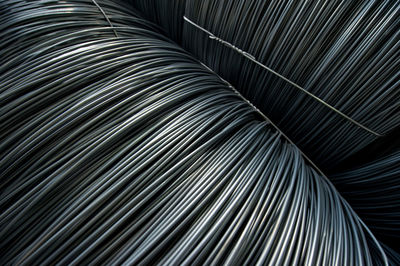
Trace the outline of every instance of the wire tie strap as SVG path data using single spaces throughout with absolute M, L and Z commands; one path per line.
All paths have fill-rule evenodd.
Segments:
M 253 109 L 256 113 L 257 113 L 274 128 L 276 129 L 280 136 L 281 136 L 298 149 L 301 154 L 305 159 L 305 160 L 309 162 L 314 169 L 325 178 L 328 180 L 327 176 L 310 158 L 292 141 L 287 135 L 283 133 L 277 125 L 276 125 L 262 112 L 248 100 L 237 90 L 226 80 L 224 79 L 215 72 L 209 67 L 200 61 L 198 62 L 208 70 L 214 74 L 223 82 L 237 95 L 244 101 L 250 105 Z
M 105 12 L 101 7 L 96 1 L 97 0 L 92 0 L 92 1 L 97 7 L 101 12 L 108 23 L 113 31 L 115 36 L 118 38 L 119 37 L 117 33 L 110 20 Z
M 208 34 L 210 39 L 217 41 L 228 47 L 233 49 L 247 58 L 258 65 L 279 77 L 284 80 L 288 83 L 297 88 L 306 94 L 324 105 L 354 124 L 370 133 L 379 137 L 382 137 L 383 135 L 372 130 L 358 122 L 353 119 L 336 108 L 332 106 L 324 101 L 303 88 L 299 85 L 292 81 L 270 68 L 266 66 L 260 62 L 256 60 L 255 56 L 248 53 L 228 42 L 216 36 L 211 32 L 205 29 L 189 19 L 185 16 L 183 16 L 184 20 L 202 31 Z

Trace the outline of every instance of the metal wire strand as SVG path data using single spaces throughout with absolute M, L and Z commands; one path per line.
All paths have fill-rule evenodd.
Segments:
M 209 0 L 203 1 L 189 0 L 181 1 L 139 0 L 130 2 L 149 18 L 165 28 L 168 33 L 181 31 L 180 44 L 232 85 L 276 124 L 322 169 L 331 171 L 346 158 L 379 139 L 376 133 L 387 135 L 400 127 L 400 92 L 399 87 L 400 67 L 399 52 L 400 38 L 399 1 L 368 2 L 316 1 L 249 1 Z M 211 32 L 219 38 L 209 39 L 210 34 L 203 32 L 182 18 L 186 17 L 207 31 Z M 279 74 L 280 78 L 266 69 L 265 66 Z M 291 84 L 281 78 L 287 77 Z M 327 109 L 326 104 L 336 110 Z M 237 53 L 238 49 L 247 53 Z M 169 34 L 174 38 L 177 34 Z
M 1 264 L 59 265 L 104 264 L 288 264 L 387 265 L 387 258 L 382 247 L 355 213 L 327 179 L 321 176 L 306 162 L 297 148 L 289 142 L 245 101 L 215 75 L 182 49 L 157 32 L 157 27 L 137 16 L 117 0 L 97 0 L 119 34 L 116 38 L 96 6 L 90 0 L 62 1 L 0 1 L 2 13 L 0 35 L 19 42 L 12 46 L 3 45 L 0 50 L 3 55 L 0 74 L 0 209 L 0 234 Z

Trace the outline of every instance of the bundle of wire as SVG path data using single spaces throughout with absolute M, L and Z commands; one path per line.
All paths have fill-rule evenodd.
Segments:
M 0 155 L 1 201 L 0 229 L 2 264 L 70 264 L 95 263 L 160 264 L 219 263 L 252 264 L 336 264 L 340 265 L 387 264 L 387 258 L 381 246 L 368 229 L 330 183 L 306 163 L 298 149 L 286 141 L 278 131 L 223 81 L 180 48 L 157 32 L 157 27 L 140 18 L 121 2 L 108 0 L 94 2 L 87 0 L 65 1 L 10 1 L 1 1 L 1 77 L 0 108 L 1 142 Z
M 393 153 L 361 166 L 347 170 L 332 176 L 331 179 L 343 197 L 347 199 L 353 208 L 363 219 L 379 239 L 385 240 L 388 243 L 399 243 L 400 239 L 400 196 L 399 192 L 400 186 L 400 150 Z M 398 245 L 392 246 L 399 251 Z
M 165 27 L 171 37 L 177 36 L 176 31 L 182 30 L 181 44 L 203 62 L 231 83 L 249 100 L 262 111 L 307 154 L 322 168 L 331 171 L 342 161 L 367 145 L 392 132 L 400 123 L 400 92 L 399 88 L 400 66 L 400 21 L 399 17 L 400 1 L 288 1 L 240 0 L 236 1 L 224 0 L 177 0 L 173 1 L 151 0 L 131 1 L 136 7 L 147 12 L 149 18 Z M 251 55 L 260 63 L 295 83 L 324 103 L 317 100 L 270 71 L 251 60 Z M 193 24 L 183 20 L 183 16 L 189 19 Z M 175 25 L 180 28 L 175 30 L 170 29 Z M 164 10 L 168 10 L 170 14 L 165 14 Z

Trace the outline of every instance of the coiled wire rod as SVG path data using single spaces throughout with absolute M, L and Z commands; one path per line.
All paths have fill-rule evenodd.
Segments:
M 69 264 L 73 265 L 94 263 L 115 264 L 215 264 L 226 263 L 249 264 L 296 264 L 387 265 L 387 258 L 380 244 L 329 181 L 320 175 L 304 161 L 299 150 L 287 140 L 223 82 L 182 49 L 158 33 L 156 27 L 140 18 L 116 0 L 97 0 L 118 33 L 118 39 L 91 0 L 61 1 L 1 1 L 2 21 L 13 27 L 2 27 L 0 33 L 9 39 L 18 40 L 19 44 L 2 50 L 7 55 L 1 61 L 0 122 L 0 209 L 1 264 Z

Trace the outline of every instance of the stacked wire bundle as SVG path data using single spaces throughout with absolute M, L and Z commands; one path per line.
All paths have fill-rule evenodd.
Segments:
M 310 156 L 317 165 L 334 174 L 330 176 L 333 182 L 354 207 L 360 216 L 365 219 L 379 238 L 398 250 L 398 226 L 400 217 L 397 213 L 399 196 L 398 183 L 400 165 L 394 152 L 392 157 L 378 160 L 379 154 L 386 150 L 398 150 L 400 107 L 399 71 L 400 67 L 399 55 L 400 25 L 399 1 L 218 1 L 169 1 L 170 9 L 174 9 L 174 16 L 164 16 L 156 7 L 165 2 L 158 0 L 146 1 L 132 1 L 133 5 L 144 11 L 153 5 L 153 13 L 144 12 L 149 18 L 163 26 L 170 25 L 172 19 L 183 33 L 182 44 L 210 67 L 229 81 L 254 104 L 264 112 Z M 227 45 L 220 40 L 228 42 L 249 55 L 254 55 L 257 60 L 295 82 L 357 121 L 383 136 L 377 136 L 359 127 L 297 89 L 281 78 L 254 63 L 232 46 Z M 336 168 L 349 157 L 346 164 L 353 169 L 339 173 Z M 366 158 L 373 161 L 362 167 L 356 167 L 358 159 L 364 162 Z M 183 19 L 189 18 L 196 26 Z M 172 31 L 166 26 L 167 34 Z
M 2 264 L 85 264 L 89 263 L 166 264 L 213 264 L 228 263 L 251 264 L 306 264 L 373 265 L 386 264 L 386 256 L 376 239 L 330 183 L 305 162 L 298 149 L 286 141 L 278 131 L 225 83 L 177 46 L 157 33 L 156 27 L 146 22 L 119 2 L 110 0 L 97 1 L 99 8 L 91 1 L 19 1 L 1 1 L 2 20 L 0 34 L 6 38 L 1 48 L 0 142 L 0 243 Z
M 203 1 L 187 0 L 185 1 L 168 1 L 175 11 L 174 16 L 165 16 L 156 8 L 150 17 L 156 22 L 161 21 L 161 25 L 170 25 L 172 20 L 182 31 L 182 45 L 203 62 L 231 83 L 248 99 L 273 121 L 321 167 L 332 170 L 339 163 L 347 157 L 398 128 L 400 121 L 400 93 L 399 86 L 400 68 L 399 53 L 400 36 L 399 1 L 249 1 L 209 0 Z M 226 42 L 251 55 L 262 64 L 277 72 L 350 118 L 346 118 L 269 71 L 259 66 L 231 47 L 227 47 Z M 183 15 L 225 42 L 221 42 L 190 24 L 183 21 Z M 152 2 L 155 7 L 166 1 L 146 1 L 146 7 L 139 1 L 133 1 L 133 5 L 144 11 Z M 369 131 L 359 127 L 354 121 L 366 127 Z

